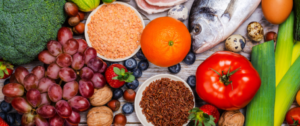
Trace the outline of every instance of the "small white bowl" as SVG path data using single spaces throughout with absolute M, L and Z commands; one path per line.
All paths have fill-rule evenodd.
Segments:
M 140 86 L 136 94 L 135 100 L 134 102 L 135 112 L 139 120 L 142 124 L 142 125 L 147 126 L 155 126 L 152 123 L 148 122 L 145 116 L 142 112 L 142 109 L 139 104 L 142 99 L 143 93 L 146 88 L 147 87 L 154 81 L 158 80 L 162 78 L 168 78 L 175 81 L 179 81 L 183 82 L 186 87 L 190 90 L 193 95 L 194 96 L 193 92 L 189 85 L 182 79 L 176 76 L 168 74 L 158 74 L 160 75 L 156 75 L 149 78 Z M 195 106 L 195 96 L 194 98 L 194 108 Z M 189 124 L 188 123 L 184 124 L 185 125 Z
M 85 34 L 86 41 L 88 45 L 88 46 L 92 47 L 92 45 L 89 39 L 88 32 L 88 25 L 91 19 L 91 16 L 95 14 L 99 8 L 101 8 L 104 4 L 105 6 L 105 3 L 99 6 L 94 10 L 91 13 L 87 19 L 85 25 L 85 32 L 84 30 Z M 97 52 L 97 56 L 104 60 L 112 62 L 118 62 L 126 60 L 132 57 L 138 52 L 141 47 L 140 44 L 137 48 L 131 55 L 124 58 L 112 59 L 107 58 L 103 56 L 98 53 Z M 142 23 L 143 27 L 144 28 L 145 28 L 145 24 L 143 19 L 139 12 L 133 7 L 130 5 L 126 3 L 122 2 L 116 2 L 116 1 L 112 3 L 109 4 L 116 4 L 116 3 L 124 5 L 131 8 L 137 15 L 140 19 Z

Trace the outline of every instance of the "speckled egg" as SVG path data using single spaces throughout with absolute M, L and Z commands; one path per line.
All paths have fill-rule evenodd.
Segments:
M 186 7 L 183 5 L 177 5 L 175 6 L 169 10 L 168 15 L 168 16 L 176 19 L 182 21 L 186 20 L 188 17 L 188 11 L 187 7 Z
M 232 35 L 226 39 L 225 44 L 225 46 L 226 50 L 234 52 L 241 52 L 244 48 L 246 44 L 246 40 L 242 35 L 236 34 L 237 35 Z

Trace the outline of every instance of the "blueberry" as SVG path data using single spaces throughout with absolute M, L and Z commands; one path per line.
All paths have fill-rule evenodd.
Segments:
M 190 87 L 194 88 L 196 84 L 196 79 L 195 75 L 192 75 L 187 78 L 187 82 L 190 86 Z
M 132 69 L 134 70 L 132 71 L 134 76 L 136 77 L 134 78 L 138 78 L 142 76 L 142 70 L 139 68 L 134 68 L 136 69 Z
M 17 125 L 21 125 L 21 123 L 22 115 L 18 113 L 15 113 L 15 123 L 16 121 Z
M 123 90 L 119 88 L 118 88 L 114 90 L 113 93 L 113 99 L 118 99 L 122 97 L 123 95 Z
M 136 78 L 135 80 L 129 83 L 126 83 L 126 86 L 127 88 L 135 90 L 139 85 L 139 82 Z
M 132 70 L 137 67 L 137 63 L 135 59 L 134 58 L 130 58 L 130 59 L 125 60 L 124 65 L 128 70 Z
M 6 113 L 4 112 L 0 112 L 0 116 L 5 122 L 6 120 Z
M 194 63 L 196 58 L 195 53 L 190 51 L 186 56 L 183 61 L 185 62 L 183 63 L 187 63 L 185 64 L 190 65 Z
M 129 114 L 133 113 L 134 109 L 133 105 L 130 103 L 125 103 L 122 108 L 123 113 L 125 114 Z
M 168 70 L 172 73 L 175 74 L 179 73 L 181 69 L 181 65 L 180 64 L 176 64 L 176 65 L 169 67 L 168 66 Z
M 149 62 L 147 60 L 143 60 L 138 63 L 138 68 L 139 68 L 143 71 L 148 69 L 149 65 Z
M 141 49 L 136 53 L 137 58 L 139 58 L 141 60 L 147 60 L 143 53 Z
M 10 79 L 6 79 L 4 82 L 4 85 L 8 84 L 9 82 L 10 84 Z
M 15 118 L 13 113 L 8 113 L 6 117 L 6 121 L 9 125 L 13 125 L 15 121 L 14 122 L 15 119 L 13 118 Z
M 4 112 L 8 112 L 12 110 L 12 108 L 11 104 L 4 101 L 2 101 L 0 105 L 0 109 Z

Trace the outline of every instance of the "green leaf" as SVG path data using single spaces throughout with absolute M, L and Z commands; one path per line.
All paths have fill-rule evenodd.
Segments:
M 120 75 L 118 76 L 118 80 L 123 81 L 123 77 L 124 76 Z
M 193 113 L 200 112 L 200 109 L 197 107 L 194 108 L 190 110 L 189 109 L 189 113 Z
M 129 75 L 129 76 L 126 80 L 125 82 L 131 82 L 135 80 L 135 77 L 133 75 Z
M 119 68 L 118 67 L 114 67 L 113 70 L 117 75 L 121 75 L 121 72 Z
M 203 126 L 201 122 L 197 121 L 199 122 L 198 125 L 199 126 Z M 197 124 L 197 123 L 196 122 L 196 124 Z
M 9 74 L 7 70 L 6 68 L 4 71 L 4 72 L 6 75 L 10 75 Z
M 131 74 L 125 73 L 124 78 L 124 79 L 128 79 L 128 78 L 130 75 Z
M 204 122 L 205 122 L 210 120 L 210 116 L 208 114 L 204 113 L 203 112 Z
M 0 70 L 0 78 L 3 78 L 4 76 L 4 74 L 2 70 Z
M 190 114 L 188 117 L 189 120 L 194 120 L 196 116 L 195 114 Z
M 122 68 L 120 73 L 122 73 L 120 74 L 124 76 L 125 74 L 125 69 L 123 68 Z
M 116 76 L 111 79 L 116 80 L 118 79 L 118 76 Z

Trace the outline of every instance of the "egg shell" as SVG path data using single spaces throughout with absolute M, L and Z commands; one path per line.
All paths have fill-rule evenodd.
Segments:
M 264 36 L 263 32 L 264 34 L 263 28 L 261 24 L 257 22 L 252 22 L 248 24 L 247 29 L 247 34 L 250 39 L 256 42 L 258 42 L 262 40 L 263 40 Z
M 187 7 L 186 7 L 183 5 L 177 5 L 175 6 L 169 10 L 168 15 L 168 16 L 176 19 L 182 21 L 186 20 L 188 17 L 188 11 Z
M 234 52 L 241 52 L 244 48 L 246 44 L 246 40 L 242 35 L 238 35 L 239 34 L 235 35 L 232 35 L 226 39 L 225 44 L 226 51 L 227 50 Z

